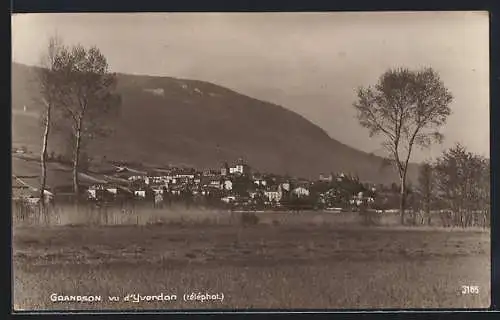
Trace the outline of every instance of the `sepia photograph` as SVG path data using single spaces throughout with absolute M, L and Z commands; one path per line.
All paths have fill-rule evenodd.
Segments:
M 491 303 L 490 204 L 490 169 L 489 14 L 484 11 L 395 11 L 391 12 L 295 12 L 19 13 L 11 15 L 12 35 L 11 171 L 12 179 L 12 307 L 15 311 L 280 310 L 431 309 L 489 308 Z

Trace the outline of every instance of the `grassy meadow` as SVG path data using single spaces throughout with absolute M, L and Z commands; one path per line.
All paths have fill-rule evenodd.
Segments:
M 242 223 L 241 213 L 179 208 L 156 210 L 117 210 L 104 213 L 80 212 L 65 207 L 47 219 L 41 217 L 13 222 L 13 301 L 15 310 L 156 309 L 183 309 L 314 308 L 318 309 L 369 308 L 487 308 L 490 304 L 490 234 L 488 229 L 447 229 L 436 227 L 397 227 L 398 216 L 382 218 L 382 226 L 362 227 L 356 214 L 307 212 L 299 213 L 256 213 L 259 221 L 250 225 Z M 146 295 L 177 294 L 177 301 L 108 302 L 108 295 L 123 297 L 133 293 Z M 62 295 L 101 295 L 103 302 L 52 302 L 50 296 L 53 292 Z M 183 301 L 184 294 L 224 294 L 223 301 Z M 461 285 L 479 286 L 479 293 L 461 294 Z

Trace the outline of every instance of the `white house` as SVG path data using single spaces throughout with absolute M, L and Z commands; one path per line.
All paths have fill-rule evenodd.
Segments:
M 281 199 L 281 193 L 278 191 L 273 190 L 269 190 L 264 192 L 265 196 L 267 197 L 269 201 L 275 201 L 279 202 Z
M 249 168 L 247 164 L 246 165 L 242 159 L 238 159 L 235 166 L 229 168 L 229 173 L 234 174 L 238 173 L 241 174 L 246 174 Z
M 223 183 L 218 179 L 212 179 L 208 182 L 208 186 L 214 188 L 222 189 L 223 187 Z
M 236 168 L 237 167 L 230 167 L 229 169 L 229 173 L 232 174 L 234 174 L 238 172 Z
M 133 181 L 144 180 L 144 177 L 140 175 L 132 175 L 134 176 L 130 176 L 128 179 L 129 181 Z
M 149 184 L 163 184 L 167 182 L 168 180 L 167 176 L 148 176 L 146 179 L 146 183 Z
M 244 165 L 242 164 L 237 164 L 235 167 L 235 171 L 243 174 L 244 172 Z
M 298 187 L 293 190 L 293 193 L 300 197 L 303 196 L 309 196 L 309 190 L 303 187 Z
M 145 198 L 146 196 L 146 191 L 144 190 L 135 190 L 134 192 L 134 196 L 141 197 L 141 198 Z

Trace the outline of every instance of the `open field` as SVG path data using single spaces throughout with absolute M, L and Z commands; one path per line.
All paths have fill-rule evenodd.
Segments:
M 426 228 L 369 228 L 350 223 L 336 225 L 322 222 L 318 216 L 310 218 L 318 223 L 304 223 L 304 214 L 285 220 L 284 216 L 276 223 L 265 223 L 265 217 L 259 224 L 245 227 L 237 224 L 211 223 L 206 219 L 197 222 L 104 226 L 15 226 L 13 232 L 14 293 L 13 300 L 16 310 L 77 309 L 104 309 L 253 308 L 469 308 L 490 307 L 490 231 Z M 124 296 L 131 293 L 143 295 L 176 294 L 179 300 L 167 302 L 108 302 L 108 295 Z M 102 295 L 103 303 L 51 302 L 50 293 L 65 295 Z M 183 294 L 197 293 L 224 294 L 224 301 L 196 302 L 183 300 Z M 479 286 L 479 294 L 461 295 L 461 285 Z

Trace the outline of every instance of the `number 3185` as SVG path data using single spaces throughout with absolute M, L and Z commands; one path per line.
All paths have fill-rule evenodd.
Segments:
M 461 292 L 463 295 L 468 294 L 478 294 L 479 292 L 479 286 L 473 286 L 463 285 L 465 286 L 461 286 Z

